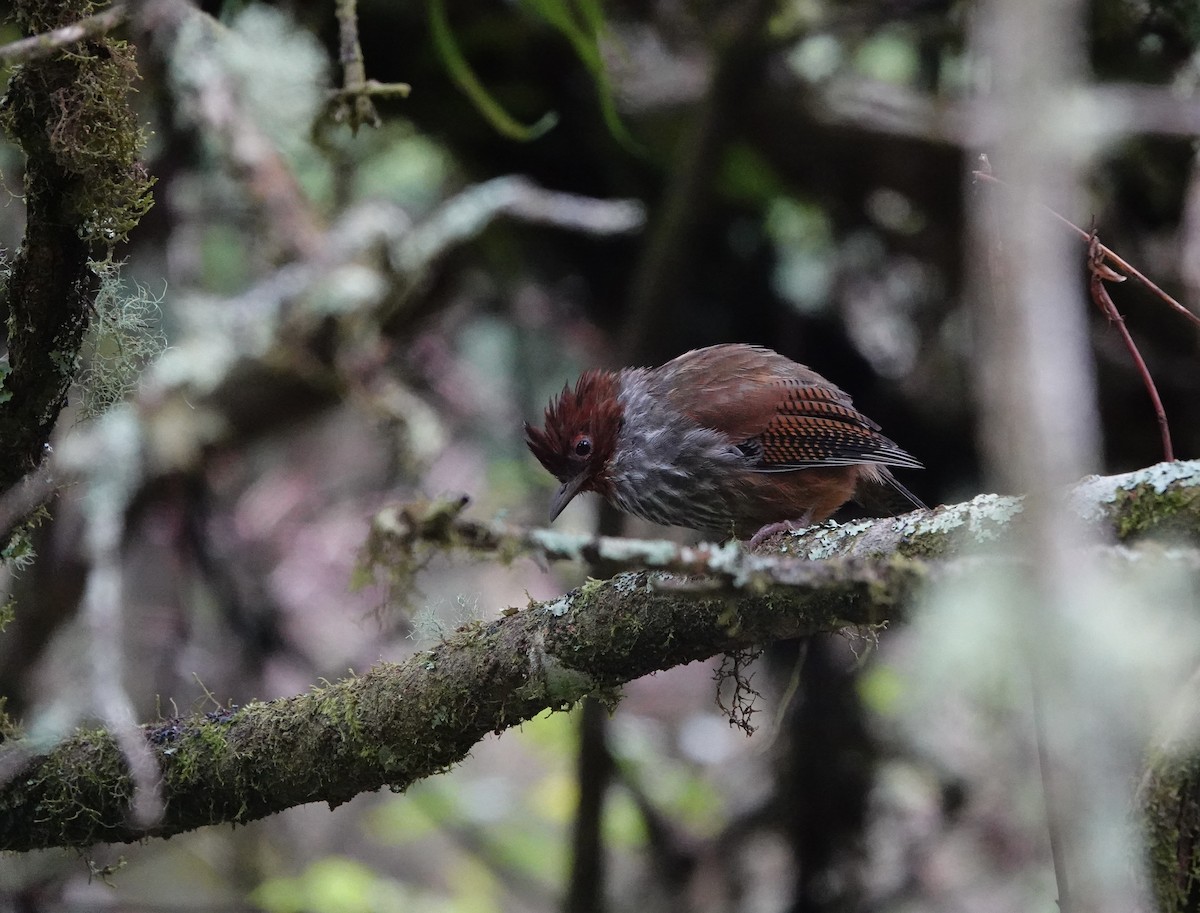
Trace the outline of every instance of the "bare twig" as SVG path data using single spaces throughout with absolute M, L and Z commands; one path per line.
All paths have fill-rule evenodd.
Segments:
M 21 64 L 52 55 L 65 48 L 84 40 L 104 34 L 123 23 L 129 15 L 125 3 L 116 3 L 104 11 L 71 24 L 40 34 L 31 36 L 0 47 L 0 63 L 10 65 Z
M 407 97 L 411 89 L 407 84 L 399 84 L 390 86 L 366 79 L 365 63 L 359 38 L 357 14 L 357 0 L 337 0 L 336 15 L 339 26 L 339 60 L 343 68 L 343 87 L 332 94 L 334 103 L 333 116 L 336 121 L 349 123 L 353 134 L 364 124 L 379 128 L 381 120 L 371 98 L 372 94 L 391 94 Z
M 381 121 L 370 97 L 359 90 L 366 80 L 364 56 L 359 38 L 357 14 L 357 0 L 336 0 L 336 16 L 339 27 L 339 60 L 343 68 L 343 93 L 334 112 L 335 119 L 347 121 L 355 134 L 364 123 L 377 128 Z
M 460 516 L 467 503 L 465 499 L 449 499 L 430 502 L 418 502 L 386 508 L 375 517 L 366 551 L 373 561 L 395 571 L 418 570 L 431 552 L 460 548 L 477 556 L 513 558 L 522 555 L 545 560 L 583 560 L 608 572 L 650 569 L 669 575 L 657 581 L 658 587 L 676 592 L 701 590 L 710 594 L 716 589 L 741 590 L 765 590 L 777 585 L 791 585 L 801 578 L 812 581 L 841 573 L 812 560 L 796 547 L 788 555 L 747 553 L 738 542 L 684 546 L 661 541 L 560 533 L 471 520 Z M 677 577 L 702 577 L 706 578 L 703 586 Z
M 1097 235 L 1093 232 L 1089 241 L 1088 260 L 1091 276 L 1089 286 L 1092 299 L 1109 320 L 1116 326 L 1151 398 L 1159 427 L 1165 461 L 1174 461 L 1174 457 L 1170 431 L 1162 402 L 1150 372 L 1127 327 L 1124 320 L 1107 291 L 1104 281 L 1124 281 L 1125 277 L 1115 273 L 1103 263 L 1104 256 Z
M 505 215 L 532 223 L 538 223 L 599 235 L 627 233 L 640 229 L 645 219 L 645 209 L 637 200 L 603 200 L 542 188 L 522 176 L 501 176 L 470 187 L 446 201 L 425 219 L 388 246 L 389 259 L 394 269 L 402 274 L 405 287 L 414 289 L 426 278 L 427 272 L 447 251 L 482 232 L 497 217 Z M 410 304 L 407 295 L 398 295 L 379 318 L 386 325 L 395 322 Z
M 390 251 L 394 265 L 403 272 L 417 274 L 456 244 L 475 236 L 500 215 L 508 215 L 528 222 L 550 224 L 558 227 L 601 235 L 627 233 L 639 229 L 645 221 L 645 210 L 640 202 L 630 199 L 604 200 L 542 188 L 522 176 L 501 176 L 467 188 L 448 200 L 398 242 Z
M 352 87 L 346 86 L 330 90 L 330 97 L 336 100 L 363 95 L 375 97 L 392 98 L 406 98 L 411 95 L 412 87 L 410 83 L 386 83 L 371 79 L 365 79 L 362 83 Z
M 1200 326 L 1200 317 L 1195 314 L 1163 290 L 1155 283 L 1120 256 L 1102 243 L 1099 247 L 1100 254 L 1117 268 L 1136 279 L 1171 307 L 1196 324 Z M 1042 205 L 1042 209 L 1076 233 L 1085 242 L 1091 241 L 1091 234 L 1073 223 L 1049 206 Z M 1011 185 L 987 171 L 977 170 L 971 173 L 974 179 L 1011 189 Z

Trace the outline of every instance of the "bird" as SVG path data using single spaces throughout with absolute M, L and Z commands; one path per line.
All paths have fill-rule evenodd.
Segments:
M 891 468 L 922 469 L 922 463 L 881 433 L 879 426 L 856 409 L 849 395 L 815 371 L 766 347 L 744 344 L 721 344 L 689 351 L 658 367 L 584 371 L 572 389 L 568 384 L 545 408 L 543 428 L 524 423 L 526 442 L 535 457 L 561 484 L 551 502 L 551 523 L 580 492 L 597 492 L 619 510 L 660 524 L 749 538 L 752 548 L 778 532 L 823 522 L 852 498 L 861 499 L 879 485 L 898 493 L 913 509 L 926 506 L 892 475 Z

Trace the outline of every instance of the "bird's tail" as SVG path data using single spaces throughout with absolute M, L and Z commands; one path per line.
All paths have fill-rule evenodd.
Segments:
M 885 470 L 879 474 L 882 476 L 882 484 L 859 484 L 853 499 L 869 514 L 876 516 L 890 516 L 907 512 L 914 509 L 926 509 L 927 507 L 916 495 L 894 477 L 890 471 Z

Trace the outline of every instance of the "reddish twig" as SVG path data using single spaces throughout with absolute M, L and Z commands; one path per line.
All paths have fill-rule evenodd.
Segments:
M 1200 318 L 1166 292 L 1141 272 L 1109 248 L 1101 244 L 1099 247 L 1100 255 L 1119 270 L 1136 279 L 1172 308 L 1200 327 Z M 1084 241 L 1090 243 L 1093 236 L 1051 208 L 1043 204 L 1042 208 L 1060 222 L 1071 229 Z M 976 180 L 990 183 L 1008 188 L 1009 184 L 985 170 L 972 171 L 972 177 Z
M 1088 263 L 1090 274 L 1089 286 L 1092 299 L 1112 324 L 1116 326 L 1151 398 L 1159 427 L 1165 460 L 1173 462 L 1174 458 L 1170 432 L 1164 408 L 1152 377 L 1126 325 L 1123 317 L 1117 309 L 1106 288 L 1105 281 L 1125 281 L 1125 277 L 1115 272 L 1104 262 L 1105 250 L 1093 229 L 1088 242 Z

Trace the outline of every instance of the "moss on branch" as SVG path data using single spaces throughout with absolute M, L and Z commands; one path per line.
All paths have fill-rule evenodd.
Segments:
M 294 805 L 316 801 L 337 805 L 364 791 L 388 787 L 400 790 L 461 761 L 476 742 L 548 710 L 568 708 L 586 694 L 608 691 L 650 672 L 768 640 L 881 620 L 881 606 L 900 604 L 924 571 L 918 563 L 901 559 L 877 564 L 824 565 L 805 584 L 774 588 L 733 602 L 725 595 L 703 598 L 654 585 L 643 572 L 590 583 L 564 597 L 491 622 L 466 625 L 444 641 L 398 665 L 384 663 L 364 674 L 290 698 L 141 727 L 161 769 L 165 815 L 151 827 L 136 826 L 130 818 L 133 784 L 112 733 L 83 729 L 49 751 L 32 753 L 20 743 L 10 745 L 0 757 L 0 850 L 129 841 L 173 834 L 217 822 L 247 822 Z
M 924 559 L 946 558 L 995 546 L 1017 521 L 1023 510 L 1023 498 L 983 494 L 963 503 L 916 511 L 897 517 L 840 524 L 832 522 L 797 531 L 777 534 L 753 555 L 735 542 L 681 546 L 672 542 L 572 534 L 477 521 L 465 516 L 466 498 L 447 498 L 388 507 L 376 515 L 364 557 L 365 566 L 386 569 L 395 585 L 404 587 L 432 553 L 453 550 L 463 551 L 478 559 L 494 558 L 507 562 L 519 556 L 533 556 L 543 560 L 582 560 L 609 573 L 632 568 L 708 576 L 736 590 L 771 581 L 788 582 L 797 565 L 790 559 L 869 558 L 891 554 Z M 1119 475 L 1089 477 L 1067 491 L 1067 505 L 1103 539 L 1134 542 L 1147 537 L 1194 543 L 1200 540 L 1200 461 L 1173 461 Z
M 15 70 L 0 108 L 0 125 L 25 151 L 26 231 L 6 286 L 8 305 L 8 362 L 0 380 L 0 491 L 5 491 L 38 463 L 76 371 L 77 357 L 100 281 L 88 263 L 98 251 L 106 255 L 149 208 L 151 180 L 137 158 L 145 140 L 127 100 L 137 74 L 131 47 L 108 37 L 93 37 L 53 57 L 30 62 Z M 17 19 L 33 32 L 55 28 L 89 15 L 94 4 L 82 1 L 49 3 L 28 1 L 16 4 Z
M 940 524 L 947 544 L 952 530 L 970 530 L 975 541 L 992 537 L 1014 516 L 1016 501 L 974 502 L 845 528 L 843 556 L 817 561 L 794 555 L 829 550 L 834 528 L 824 527 L 778 544 L 792 555 L 746 555 L 738 549 L 709 546 L 684 552 L 664 543 L 645 543 L 661 570 L 625 572 L 487 623 L 474 622 L 402 664 L 381 664 L 368 672 L 294 697 L 142 726 L 160 770 L 165 815 L 148 827 L 131 822 L 134 784 L 111 732 L 83 729 L 50 750 L 10 741 L 0 753 L 0 850 L 129 841 L 173 834 L 220 822 L 244 823 L 295 805 L 321 800 L 335 806 L 362 792 L 387 787 L 398 790 L 456 764 L 482 739 L 548 710 L 567 709 L 586 694 L 612 695 L 624 683 L 654 671 L 779 639 L 901 619 L 915 592 L 929 577 L 977 574 L 981 563 L 1015 559 L 955 556 L 935 560 L 904 554 L 914 539 L 936 533 L 919 523 Z M 1082 483 L 1072 494 L 1071 507 L 1096 522 L 1117 531 L 1137 517 L 1129 534 L 1200 529 L 1200 463 L 1179 463 Z M 597 550 L 611 558 L 638 552 L 640 544 L 617 540 L 547 543 L 543 533 L 510 540 L 493 528 L 466 527 L 450 504 L 409 515 L 410 527 L 388 533 L 411 547 L 427 540 L 509 556 L 529 550 Z M 1157 553 L 1194 576 L 1200 563 L 1195 549 L 1157 547 Z M 1099 550 L 1108 561 L 1137 563 L 1143 556 L 1125 546 Z M 919 524 L 898 536 L 897 524 Z

